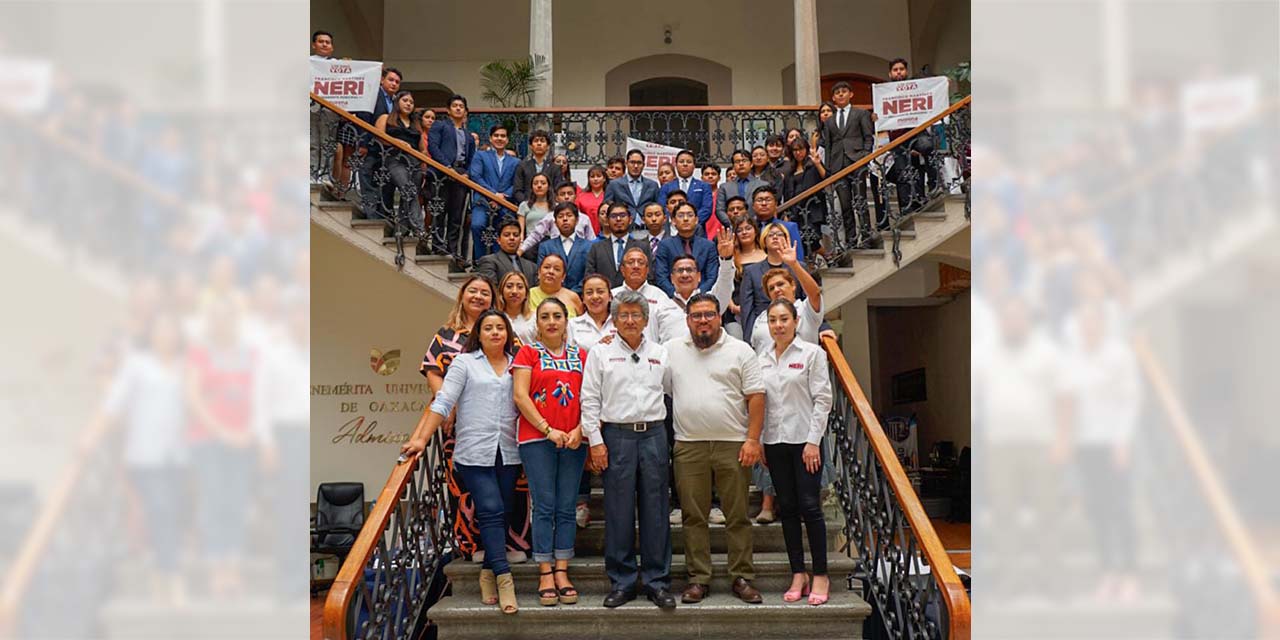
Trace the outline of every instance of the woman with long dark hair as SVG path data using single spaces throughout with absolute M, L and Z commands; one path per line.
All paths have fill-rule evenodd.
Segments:
M 397 149 L 387 149 L 385 163 L 390 175 L 391 182 L 401 194 L 401 207 L 405 212 L 407 225 L 415 232 L 421 233 L 423 229 L 417 191 L 421 182 L 420 169 L 421 161 Z M 407 91 L 399 91 L 393 98 L 394 111 L 379 117 L 375 124 L 380 131 L 412 148 L 417 148 L 421 141 L 421 133 L 416 127 L 413 119 L 414 101 L 412 94 Z M 383 206 L 389 208 L 394 203 L 384 196 Z
M 788 202 L 805 191 L 819 184 L 827 175 L 825 168 L 819 160 L 811 155 L 809 144 L 802 137 L 798 137 L 786 148 L 791 173 L 784 177 L 781 193 L 784 202 Z M 825 221 L 827 210 L 825 195 L 821 192 L 807 198 L 791 209 L 792 219 L 800 223 L 806 255 L 816 255 L 821 239 L 821 224 Z

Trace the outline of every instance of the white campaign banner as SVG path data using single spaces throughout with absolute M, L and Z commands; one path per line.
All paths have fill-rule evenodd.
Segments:
M 45 60 L 0 58 L 0 105 L 10 110 L 22 113 L 38 113 L 46 110 L 52 91 L 53 69 L 52 62 Z
M 875 126 L 876 132 L 916 127 L 949 107 L 949 80 L 944 75 L 896 82 L 873 84 L 873 110 L 877 117 Z
M 1246 76 L 1193 82 L 1183 85 L 1180 90 L 1180 104 L 1185 130 L 1191 133 L 1209 132 L 1226 130 L 1246 119 L 1255 112 L 1259 105 L 1260 86 L 1257 77 Z
M 627 152 L 637 148 L 645 154 L 645 164 L 642 176 L 657 180 L 657 167 L 664 162 L 671 163 L 674 167 L 676 154 L 682 149 L 669 146 L 628 137 L 627 142 Z
M 311 92 L 350 112 L 362 111 L 373 112 L 380 82 L 382 63 L 375 61 L 364 61 L 312 58 L 311 63 Z

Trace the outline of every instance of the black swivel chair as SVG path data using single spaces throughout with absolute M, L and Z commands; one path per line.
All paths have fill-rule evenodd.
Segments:
M 353 482 L 331 482 L 319 484 L 317 496 L 317 511 L 311 531 L 311 552 L 337 555 L 340 566 L 350 551 L 365 520 L 364 487 L 363 483 Z

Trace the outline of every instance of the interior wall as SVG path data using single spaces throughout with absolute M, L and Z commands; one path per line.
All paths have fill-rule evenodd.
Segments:
M 435 331 L 441 326 L 453 302 L 428 290 L 319 227 L 311 225 L 312 274 L 311 425 L 311 487 L 325 481 L 363 481 L 368 499 L 373 499 L 389 477 L 401 444 L 413 430 L 430 395 L 417 369 Z M 380 375 L 371 368 L 371 349 L 400 352 L 399 367 L 389 376 Z
M 876 353 L 871 374 L 874 381 L 870 392 L 874 408 L 879 416 L 916 414 L 919 427 L 918 448 L 922 462 L 936 441 L 953 440 L 958 450 L 971 443 L 970 381 L 970 293 L 966 291 L 944 305 L 921 307 L 873 307 L 870 313 Z M 893 375 L 923 367 L 926 371 L 926 401 L 896 405 L 892 403 L 891 384 Z

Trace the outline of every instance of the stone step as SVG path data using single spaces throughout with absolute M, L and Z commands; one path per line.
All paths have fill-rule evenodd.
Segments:
M 915 229 L 904 229 L 906 228 L 900 230 L 902 239 L 915 239 L 917 235 Z M 892 231 L 888 230 L 881 231 L 882 238 L 891 241 L 892 239 Z
M 309 616 L 306 605 L 294 606 L 271 603 L 262 599 L 226 600 L 193 600 L 183 605 L 144 599 L 123 599 L 117 598 L 102 608 L 99 617 L 103 638 L 148 638 L 165 639 L 178 638 L 217 639 L 237 637 L 289 637 L 297 633 L 298 623 Z
M 603 488 L 593 486 L 588 503 L 590 510 L 591 521 L 602 521 L 604 517 L 604 495 Z M 762 494 L 757 490 L 753 488 L 748 493 L 749 506 L 749 514 L 753 517 L 759 512 L 762 500 Z
M 604 536 L 604 522 L 597 520 L 590 523 L 586 528 L 578 529 L 575 548 L 579 556 L 603 556 Z M 753 553 L 784 552 L 786 548 L 781 526 L 774 524 L 767 526 L 752 526 L 753 546 Z M 712 554 L 725 553 L 727 549 L 726 526 L 713 524 L 709 528 L 711 548 Z M 686 548 L 682 525 L 671 525 L 672 549 L 673 554 L 682 554 Z M 827 526 L 828 551 L 835 551 L 839 540 L 841 523 L 835 523 L 828 517 Z
M 445 597 L 429 609 L 428 618 L 437 625 L 440 639 L 444 639 L 608 638 L 612 640 L 666 638 L 696 638 L 811 639 L 862 638 L 862 622 L 869 617 L 872 607 L 854 592 L 834 589 L 827 604 L 817 607 L 809 606 L 806 602 L 784 603 L 778 594 L 766 594 L 763 604 L 752 605 L 744 603 L 727 591 L 714 592 L 700 604 L 680 604 L 672 611 L 661 610 L 642 597 L 613 610 L 602 607 L 603 593 L 584 593 L 577 604 L 541 607 L 535 589 L 517 587 L 520 612 L 504 615 L 496 605 L 483 605 L 475 595 Z
M 781 595 L 790 585 L 792 577 L 787 556 L 784 552 L 753 552 L 753 565 L 756 577 L 752 583 L 768 598 Z M 570 577 L 576 588 L 583 593 L 604 594 L 610 590 L 611 584 L 606 574 L 604 558 L 597 556 L 575 558 L 570 561 Z M 455 560 L 445 567 L 445 572 L 452 583 L 452 593 L 457 596 L 479 593 L 478 578 L 482 564 L 463 560 Z M 847 575 L 855 570 L 855 562 L 842 552 L 833 551 L 828 554 L 828 571 L 833 584 L 845 588 Z M 538 565 L 531 561 L 511 566 L 518 590 L 535 590 L 538 582 Z M 713 592 L 729 592 L 732 580 L 726 573 L 727 555 L 712 553 L 713 573 L 711 587 Z M 686 586 L 687 567 L 684 554 L 673 554 L 670 573 L 674 589 L 681 590 Z M 806 550 L 806 564 L 812 559 Z

